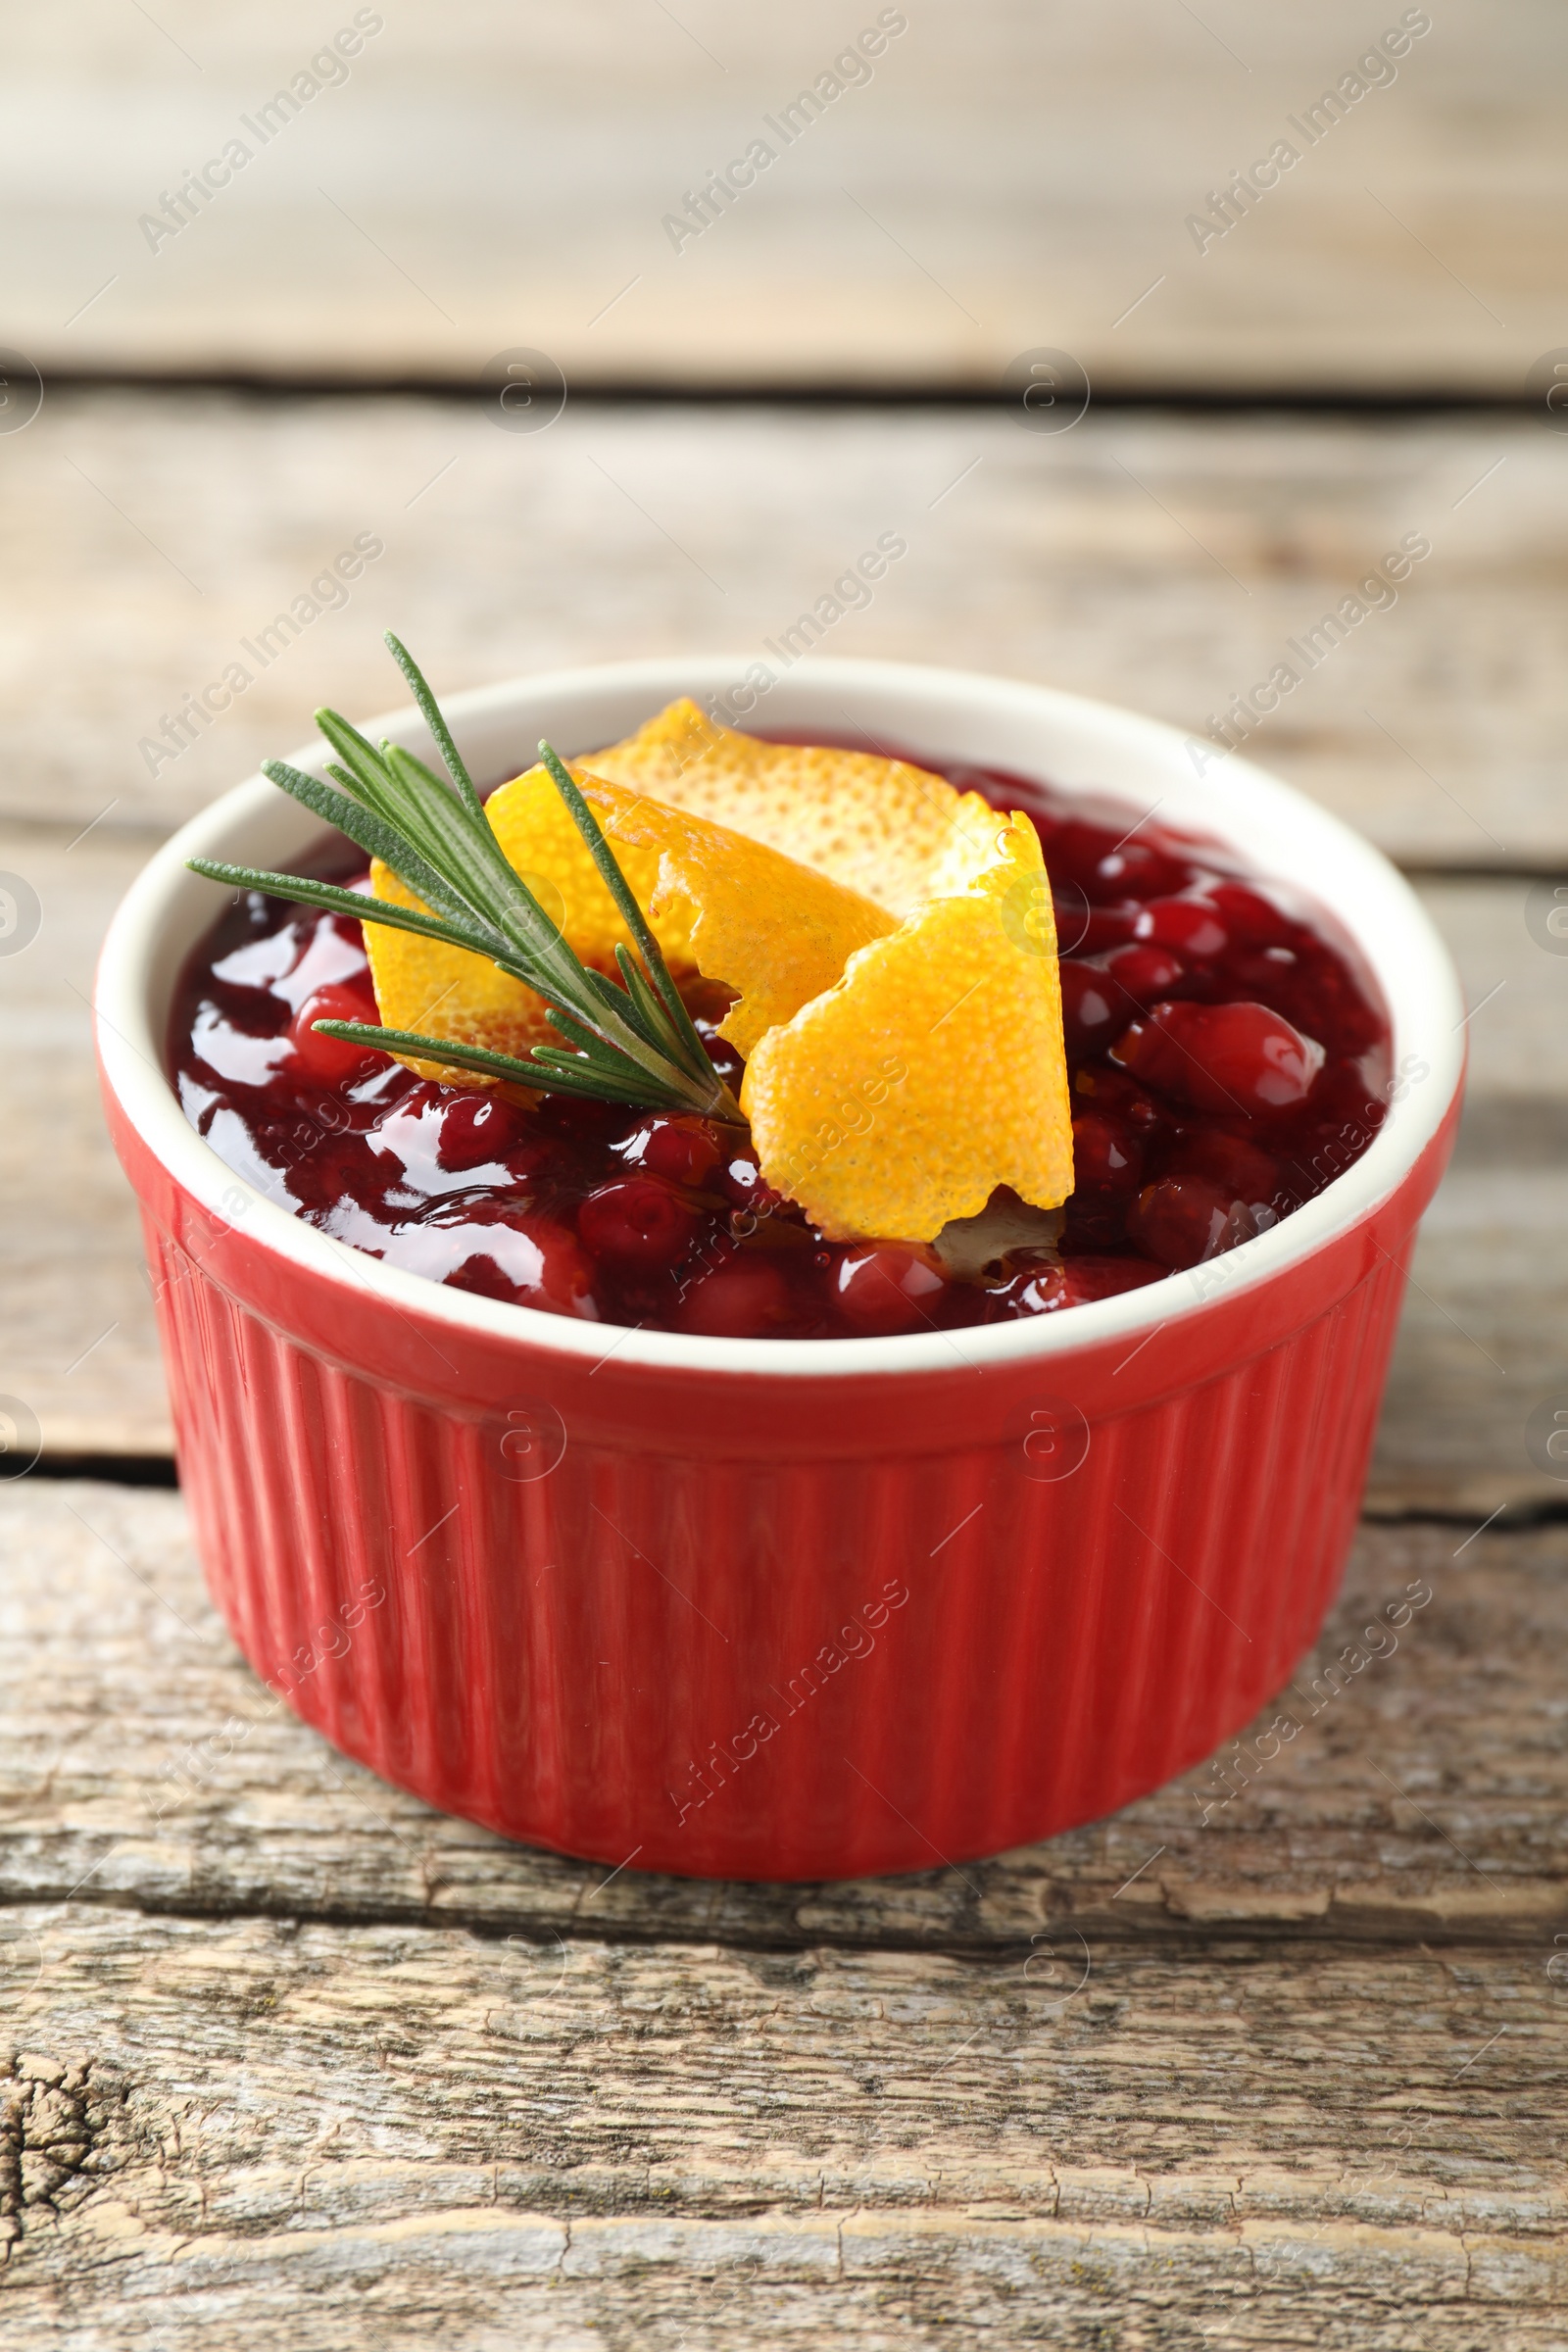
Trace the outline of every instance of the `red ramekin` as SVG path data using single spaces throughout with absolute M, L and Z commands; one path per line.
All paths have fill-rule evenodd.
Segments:
M 183 869 L 190 855 L 283 866 L 320 837 L 316 820 L 259 776 L 218 801 L 159 852 L 115 917 L 98 973 L 97 1045 L 113 1136 L 143 1208 L 184 1485 L 212 1591 L 255 1670 L 340 1748 L 434 1804 L 520 1839 L 615 1866 L 777 1881 L 920 1870 L 1030 1841 L 1119 1807 L 1205 1755 L 1288 1680 L 1332 1599 L 1355 1522 L 1411 1241 L 1449 1152 L 1462 1079 L 1462 1004 L 1449 959 L 1407 886 L 1368 843 L 1258 768 L 1143 718 L 1032 685 L 898 664 L 802 660 L 758 700 L 750 723 L 798 735 L 865 739 L 1124 797 L 1328 907 L 1382 992 L 1395 1031 L 1390 1115 L 1362 1156 L 1304 1208 L 1225 1257 L 1103 1302 L 986 1329 L 857 1342 L 722 1341 L 592 1325 L 484 1299 L 384 1265 L 310 1228 L 234 1175 L 186 1123 L 165 1073 L 168 1008 L 182 960 L 221 908 L 221 891 Z M 734 694 L 748 660 L 643 662 L 546 676 L 454 699 L 450 715 L 473 772 L 496 780 L 529 764 L 541 734 L 569 754 L 616 740 L 677 694 Z M 406 710 L 374 730 L 428 752 L 422 723 Z

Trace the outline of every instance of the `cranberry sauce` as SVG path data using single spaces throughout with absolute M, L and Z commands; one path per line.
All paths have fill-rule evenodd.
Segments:
M 1228 868 L 1224 857 L 1160 830 L 1113 802 L 1085 803 L 997 772 L 951 768 L 955 783 L 1029 814 L 1041 837 L 1056 906 L 1077 1181 L 1056 1246 L 1010 1251 L 974 1280 L 951 1277 L 933 1251 L 895 1242 L 831 1244 L 763 1183 L 744 1131 L 557 1097 L 525 1108 L 497 1095 L 425 1083 L 390 1058 L 314 1034 L 314 1019 L 376 1019 L 359 924 L 251 893 L 239 898 L 188 960 L 172 1010 L 171 1059 L 184 1113 L 231 1169 L 314 1225 L 388 1262 L 487 1297 L 603 1322 L 723 1336 L 867 1337 L 1006 1320 L 1101 1298 L 1196 1265 L 1261 1232 L 1316 1194 L 1365 1150 L 1384 1115 L 1389 1033 L 1344 956 L 1301 913 Z M 714 1034 L 723 996 L 696 983 L 690 1003 L 713 1058 L 738 1093 L 742 1064 Z

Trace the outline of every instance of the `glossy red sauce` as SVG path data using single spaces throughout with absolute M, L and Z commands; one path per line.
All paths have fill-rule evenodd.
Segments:
M 421 1081 L 398 1062 L 312 1033 L 315 1018 L 377 1018 L 359 924 L 252 893 L 237 899 L 187 961 L 172 1009 L 170 1059 L 185 1114 L 235 1173 L 314 1225 L 386 1261 L 480 1295 L 606 1323 L 724 1336 L 847 1338 L 953 1328 L 1056 1311 L 1198 1265 L 1262 1231 L 1322 1190 L 1368 1147 L 1388 1098 L 1388 1025 L 1345 956 L 1303 909 L 1110 799 L 1088 802 L 995 771 L 948 766 L 953 782 L 1029 814 L 1039 831 L 1056 904 L 1077 1179 L 1057 1246 L 1011 1252 L 972 1279 L 951 1278 L 932 1251 L 897 1242 L 830 1244 L 763 1184 L 744 1133 L 699 1121 L 543 1097 L 536 1107 Z M 692 1004 L 713 1058 L 738 1093 L 742 1063 L 711 1032 L 722 1007 L 695 993 Z M 311 868 L 352 877 L 358 854 L 341 842 Z

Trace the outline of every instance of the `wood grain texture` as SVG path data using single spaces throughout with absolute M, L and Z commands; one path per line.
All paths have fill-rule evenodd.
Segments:
M 172 1441 L 137 1211 L 107 1137 L 93 1055 L 90 1005 L 95 956 L 113 910 L 149 852 L 153 840 L 96 830 L 77 843 L 57 828 L 0 826 L 0 872 L 22 875 L 37 896 L 42 920 L 31 944 L 0 959 L 0 1011 L 7 1047 L 0 1074 L 0 1274 L 6 1306 L 0 1336 L 0 1389 L 38 1418 L 49 1452 L 64 1455 L 168 1454 Z
M 1368 1488 L 1366 1508 L 1378 1514 L 1438 1510 L 1478 1520 L 1506 1505 L 1513 1512 L 1559 1508 L 1568 1497 L 1568 1483 L 1547 1474 L 1527 1447 L 1527 1424 L 1534 1409 L 1549 1396 L 1568 1398 L 1568 1120 L 1561 1103 L 1521 1101 L 1490 1104 L 1481 1099 L 1469 1116 L 1449 1172 L 1422 1227 L 1407 1294 Z
M 1567 1611 L 1557 1533 L 1481 1538 L 1455 1560 L 1446 1531 L 1369 1533 L 1326 1647 L 1343 1649 L 1396 1592 L 1429 1590 L 1395 1652 L 1362 1668 L 1287 1747 L 1217 1809 L 1200 1774 L 1097 1828 L 959 1872 L 831 1887 L 774 1889 L 602 1876 L 447 1823 L 358 1771 L 268 1701 L 213 1623 L 169 1495 L 35 1482 L 0 1495 L 9 1562 L 0 1851 L 0 2316 L 44 2352 L 138 2346 L 471 2347 L 1022 2343 L 1542 2350 L 1563 2341 L 1565 1986 L 1551 1971 L 1568 1905 L 1558 1839 L 1564 1766 L 1551 1662 Z
M 1095 379 L 1126 386 L 1464 387 L 1517 394 L 1530 362 L 1562 338 L 1558 266 L 1568 195 L 1559 126 L 1566 69 L 1560 17 L 1541 0 L 1505 12 L 1454 0 L 1323 136 L 1292 127 L 1402 16 L 1331 0 L 1308 12 L 1127 0 L 1114 13 L 925 0 L 860 81 L 794 138 L 768 124 L 885 11 L 805 0 L 783 13 L 688 0 L 675 10 L 612 0 L 579 10 L 406 0 L 362 48 L 345 81 L 318 92 L 270 136 L 256 115 L 356 13 L 280 0 L 263 15 L 166 0 L 153 12 L 75 0 L 68 53 L 38 19 L 14 43 L 4 174 L 12 333 L 41 368 L 233 368 L 470 378 L 501 348 L 542 345 L 574 381 L 990 383 L 1020 350 L 1065 344 Z M 697 185 L 761 135 L 777 157 L 734 206 L 677 252 L 662 222 Z M 1283 139 L 1300 159 L 1227 235 L 1201 252 L 1189 225 L 1232 174 Z M 239 134 L 251 157 L 172 237 L 142 226 L 188 172 Z
M 786 1954 L 573 1942 L 564 1949 L 416 1929 L 329 1929 L 265 1921 L 145 1921 L 75 1905 L 13 1915 L 34 1981 L 0 2023 L 12 2055 L 4 2092 L 15 2213 L 0 2303 L 15 2337 L 52 2352 L 107 2346 L 467 2347 L 932 2345 L 961 2341 L 1101 2345 L 1317 2345 L 1546 2352 L 1563 2328 L 1562 1997 L 1534 1961 L 1492 1954 L 1344 1953 L 1303 1941 L 1287 1956 L 1238 1938 L 1198 1958 L 1113 1951 L 1075 1999 L 1042 1998 L 1024 1964 L 821 1951 Z
M 118 392 L 52 396 L 28 431 L 0 441 L 0 553 L 20 594 L 0 667 L 0 814 L 79 825 L 170 825 L 305 737 L 320 701 L 365 717 L 401 697 L 379 632 L 394 621 L 442 692 L 570 662 L 730 649 L 752 661 L 885 532 L 908 542 L 867 605 L 844 614 L 815 650 L 1008 672 L 1122 704 L 1196 731 L 1257 682 L 1409 532 L 1432 544 L 1389 605 L 1368 614 L 1253 733 L 1253 754 L 1415 867 L 1568 868 L 1568 804 L 1560 780 L 1568 702 L 1559 651 L 1568 622 L 1568 441 L 1527 420 L 1205 418 L 1093 410 L 1072 431 L 1041 437 L 994 412 L 816 412 L 572 405 L 547 432 L 498 432 L 473 400 L 288 400 Z M 386 552 L 294 639 L 291 606 L 360 533 L 379 537 Z M 174 757 L 164 722 L 237 661 L 251 683 Z M 282 612 L 281 652 L 265 664 L 244 648 Z
M 1568 957 L 1548 950 L 1550 935 L 1528 919 L 1529 886 L 1519 881 L 1461 884 L 1435 878 L 1419 885 L 1428 909 L 1454 953 L 1471 1009 L 1469 1102 L 1453 1163 L 1421 1231 L 1372 1471 L 1367 1506 L 1378 1512 L 1438 1509 L 1479 1520 L 1498 1509 L 1562 1508 L 1568 1484 L 1548 1475 L 1527 1447 L 1528 1417 L 1544 1397 L 1568 1391 Z

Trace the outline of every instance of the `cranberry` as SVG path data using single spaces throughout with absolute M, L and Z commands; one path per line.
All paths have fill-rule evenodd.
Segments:
M 1225 960 L 1226 975 L 1234 983 L 1263 995 L 1279 995 L 1293 973 L 1297 958 L 1292 950 L 1276 946 L 1260 950 L 1246 949 L 1232 953 Z
M 678 1184 L 702 1188 L 724 1155 L 725 1146 L 712 1122 L 690 1116 L 654 1117 L 627 1142 L 626 1158 L 653 1174 Z
M 712 1032 L 707 1023 L 700 1022 L 696 1024 L 706 1055 L 717 1074 L 736 1095 L 745 1071 L 745 1062 L 732 1045 Z
M 1207 1004 L 1174 1003 L 1157 1004 L 1145 1022 L 1135 1023 L 1111 1050 L 1112 1058 L 1166 1096 L 1211 1113 L 1263 1113 L 1291 1108 L 1304 1102 L 1325 1059 L 1323 1048 L 1266 1006 L 1253 1003 Z
M 1094 874 L 1102 895 L 1134 896 L 1146 900 L 1157 894 L 1179 891 L 1188 878 L 1186 869 L 1175 858 L 1131 838 L 1098 861 Z
M 784 1198 L 762 1178 L 758 1160 L 749 1149 L 737 1150 L 732 1147 L 730 1155 L 713 1173 L 710 1182 L 736 1209 L 750 1213 L 754 1218 L 768 1215 L 787 1205 Z
M 831 1277 L 832 1294 L 839 1312 L 858 1332 L 867 1336 L 891 1336 L 932 1325 L 932 1309 L 949 1285 L 938 1260 L 917 1247 L 884 1243 L 868 1246 L 852 1246 L 839 1256 Z
M 1147 1141 L 1167 1124 L 1169 1115 L 1147 1092 L 1122 1071 L 1104 1066 L 1079 1072 L 1073 1083 L 1079 1111 L 1089 1107 L 1116 1119 L 1135 1135 Z
M 1119 991 L 1109 984 L 1104 973 L 1094 965 L 1063 959 L 1059 968 L 1065 1046 L 1069 1061 L 1076 1062 L 1101 1052 L 1125 1024 L 1125 1003 Z
M 1079 884 L 1069 881 L 1058 881 L 1053 885 L 1053 906 L 1057 956 L 1070 956 L 1081 949 L 1093 922 L 1093 913 L 1086 895 Z
M 546 1137 L 533 1137 L 519 1144 L 507 1153 L 504 1163 L 510 1184 L 527 1188 L 549 1180 L 565 1180 L 569 1172 L 569 1163 L 560 1144 Z
M 1106 971 L 1123 992 L 1141 1005 L 1151 1004 L 1170 992 L 1184 977 L 1184 967 L 1176 957 L 1160 946 L 1139 944 L 1120 949 L 1107 959 Z
M 1277 1160 L 1244 1138 L 1212 1129 L 1184 1136 L 1177 1150 L 1175 1173 L 1206 1175 L 1228 1192 L 1231 1198 L 1254 1204 L 1270 1202 L 1280 1186 L 1280 1169 Z
M 363 1207 L 373 1207 L 384 1199 L 386 1189 L 385 1172 L 374 1160 L 368 1163 L 363 1135 L 356 1131 L 334 1136 L 322 1135 L 311 1153 L 309 1180 L 315 1200 L 328 1203 L 351 1200 Z
M 1220 920 L 1235 940 L 1255 947 L 1288 942 L 1295 928 L 1276 906 L 1256 891 L 1235 882 L 1225 881 L 1212 886 L 1205 895 Z
M 474 1200 L 458 1211 L 437 1211 L 428 1221 L 429 1225 L 454 1227 L 473 1246 L 443 1278 L 452 1287 L 582 1319 L 599 1319 L 592 1287 L 592 1268 L 576 1238 L 556 1220 L 543 1216 L 499 1212 L 501 1203 Z
M 1127 1209 L 1141 1180 L 1143 1150 L 1141 1141 L 1120 1124 L 1105 1116 L 1092 1111 L 1073 1118 L 1074 1191 L 1068 1202 L 1063 1244 L 1071 1249 L 1111 1247 L 1123 1239 Z
M 1137 924 L 1137 937 L 1198 960 L 1208 961 L 1224 953 L 1230 938 L 1211 901 L 1203 897 L 1154 899 L 1144 909 Z
M 1087 956 L 1129 943 L 1135 936 L 1139 907 L 1135 902 L 1127 906 L 1090 906 L 1086 923 L 1071 949 L 1063 948 L 1062 953 L 1076 953 Z
M 1080 817 L 1070 817 L 1054 828 L 1050 840 L 1049 869 L 1054 882 L 1069 880 L 1085 890 L 1090 899 L 1111 902 L 1127 893 L 1115 888 L 1106 889 L 1096 873 L 1100 863 L 1116 845 L 1119 833 Z
M 1065 1264 L 1054 1260 L 1028 1259 L 1014 1269 L 1005 1284 L 991 1295 L 992 1312 L 998 1320 L 1055 1311 L 1068 1302 L 1066 1297 L 1067 1278 Z
M 373 1048 L 315 1032 L 313 1023 L 319 1020 L 375 1024 L 378 1015 L 368 983 L 363 987 L 340 983 L 315 990 L 298 1008 L 288 1029 L 298 1074 L 317 1084 L 331 1088 L 356 1075 L 370 1058 L 382 1059 Z
M 515 1286 L 503 1271 L 492 1255 L 477 1251 L 454 1271 L 443 1278 L 446 1285 L 470 1295 L 488 1298 L 507 1304 L 526 1303 Z
M 1172 1270 L 1190 1268 L 1219 1252 L 1226 1245 L 1230 1230 L 1232 1198 L 1226 1189 L 1203 1176 L 1172 1176 L 1147 1187 L 1140 1196 L 1128 1221 L 1131 1238 L 1152 1256 Z
M 1122 1191 L 1136 1188 L 1142 1155 L 1142 1144 L 1112 1119 L 1093 1111 L 1074 1117 L 1072 1124 L 1075 1184 L 1078 1190 L 1093 1188 Z
M 1159 1278 L 1157 1269 L 1135 1257 L 1081 1255 L 1064 1260 L 1062 1306 L 1087 1303 L 1125 1293 Z
M 1083 1254 L 1064 1259 L 1060 1262 L 1025 1263 L 1000 1293 L 992 1294 L 992 1311 L 1002 1319 L 1050 1312 L 1118 1295 L 1159 1279 L 1164 1269 L 1140 1257 Z
M 632 1176 L 600 1187 L 583 1200 L 578 1217 L 578 1234 L 594 1255 L 616 1267 L 639 1272 L 671 1268 L 683 1257 L 698 1227 L 699 1217 L 666 1183 L 656 1177 Z
M 685 1292 L 675 1325 L 687 1333 L 718 1337 L 770 1336 L 778 1333 L 793 1319 L 789 1288 L 775 1252 L 762 1255 L 740 1252 L 702 1276 Z
M 526 1115 L 519 1106 L 493 1092 L 472 1092 L 452 1094 L 441 1103 L 436 1157 L 440 1169 L 458 1173 L 504 1159 L 519 1144 L 525 1131 Z
M 1136 823 L 1129 833 L 1126 820 L 1118 811 L 1115 822 L 1103 825 L 1082 817 L 1067 818 L 1051 836 L 1048 865 L 1054 879 L 1069 879 L 1083 887 L 1091 901 L 1103 905 L 1178 892 L 1189 882 L 1191 869 L 1184 859 L 1140 837 L 1143 828 Z

